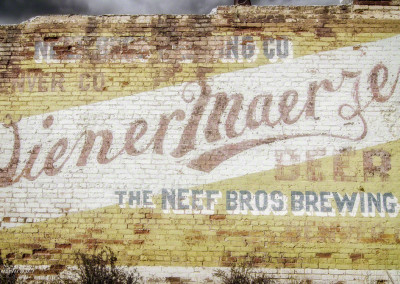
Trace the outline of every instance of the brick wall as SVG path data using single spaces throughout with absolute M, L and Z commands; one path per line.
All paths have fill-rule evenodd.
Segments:
M 309 280 L 313 283 L 362 283 L 392 278 L 400 282 L 399 176 L 400 98 L 399 87 L 400 7 L 355 5 L 323 7 L 219 7 L 215 14 L 206 15 L 104 16 L 55 16 L 39 17 L 18 25 L 0 27 L 0 168 L 0 254 L 20 265 L 31 279 L 41 279 L 73 264 L 74 252 L 107 246 L 116 252 L 119 265 L 137 266 L 148 281 L 211 282 L 213 269 L 250 259 L 284 283 L 290 280 Z

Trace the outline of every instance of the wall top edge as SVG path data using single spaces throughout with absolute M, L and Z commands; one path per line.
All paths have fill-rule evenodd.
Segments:
M 236 17 L 240 22 L 244 17 L 264 14 L 275 15 L 278 13 L 292 19 L 297 17 L 296 12 L 301 14 L 301 18 L 312 18 L 322 14 L 334 16 L 338 13 L 343 14 L 355 15 L 368 13 L 368 11 L 375 12 L 381 10 L 385 11 L 392 10 L 400 10 L 400 5 L 391 5 L 387 6 L 373 5 L 363 5 L 344 4 L 340 5 L 320 6 L 219 6 L 214 9 L 208 14 L 146 14 L 137 15 L 117 14 L 91 15 L 79 15 L 75 14 L 57 15 L 46 15 L 36 16 L 29 19 L 18 24 L 0 24 L 0 28 L 5 29 L 17 26 L 33 25 L 45 23 L 47 24 L 52 23 L 78 22 L 96 21 L 110 23 L 121 23 L 121 21 L 127 23 L 131 22 L 140 23 L 152 22 L 156 19 L 207 19 L 211 20 L 216 19 Z

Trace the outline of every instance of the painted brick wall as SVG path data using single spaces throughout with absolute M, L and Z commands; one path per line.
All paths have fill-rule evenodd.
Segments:
M 103 16 L 57 16 L 39 17 L 18 25 L 0 27 L 0 225 L 0 254 L 20 265 L 31 279 L 40 279 L 72 265 L 75 251 L 90 251 L 94 248 L 107 246 L 116 251 L 119 265 L 137 266 L 149 282 L 213 282 L 212 271 L 248 259 L 283 282 L 309 280 L 313 283 L 362 283 L 393 279 L 400 282 L 400 225 L 399 216 L 400 154 L 400 82 L 400 11 L 399 6 L 354 6 L 327 7 L 220 7 L 210 15 Z

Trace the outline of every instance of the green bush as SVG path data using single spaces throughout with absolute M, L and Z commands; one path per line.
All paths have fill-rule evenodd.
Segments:
M 20 273 L 19 269 L 15 268 L 15 267 L 12 261 L 8 260 L 4 261 L 2 257 L 0 255 L 0 283 L 3 284 L 12 284 L 17 283 L 17 280 Z

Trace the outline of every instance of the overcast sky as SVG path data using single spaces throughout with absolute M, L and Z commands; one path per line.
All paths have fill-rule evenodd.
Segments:
M 112 14 L 208 14 L 213 8 L 223 5 L 232 5 L 234 0 L 0 0 L 0 24 L 15 24 L 35 16 L 41 15 L 58 14 L 87 14 L 91 15 Z M 251 0 L 253 5 L 258 5 L 262 6 L 271 5 L 335 5 L 339 4 L 340 0 Z

